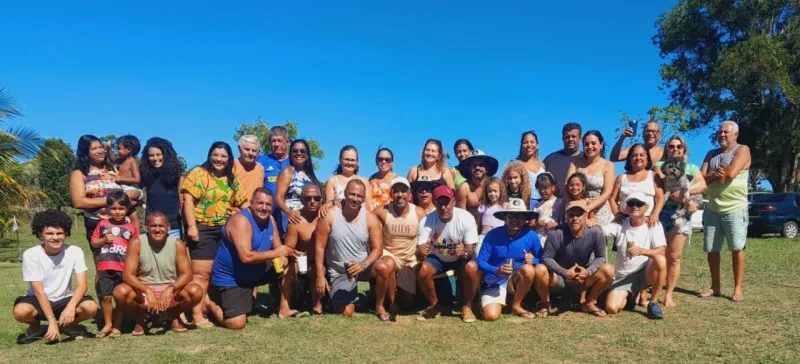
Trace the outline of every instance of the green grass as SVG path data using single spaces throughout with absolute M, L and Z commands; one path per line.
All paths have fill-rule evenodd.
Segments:
M 136 338 L 127 334 L 119 339 L 94 339 L 50 345 L 40 342 L 28 345 L 16 345 L 15 338 L 26 328 L 12 319 L 11 310 L 14 297 L 23 294 L 28 286 L 21 280 L 20 263 L 0 263 L 0 310 L 4 315 L 0 325 L 0 363 L 34 362 L 47 360 L 65 363 L 121 360 L 136 362 L 299 362 L 532 362 L 796 362 L 800 356 L 800 305 L 798 301 L 800 265 L 800 242 L 777 238 L 751 239 L 748 243 L 744 303 L 735 304 L 726 298 L 697 299 L 694 293 L 708 287 L 709 279 L 699 234 L 695 234 L 694 242 L 686 248 L 677 308 L 665 309 L 666 319 L 658 322 L 647 320 L 640 310 L 600 319 L 576 312 L 526 321 L 506 315 L 499 322 L 466 324 L 452 316 L 426 322 L 418 322 L 411 316 L 402 316 L 397 323 L 381 323 L 371 314 L 358 314 L 355 318 L 346 319 L 332 315 L 296 320 L 252 317 L 246 330 L 234 332 L 219 328 Z M 731 295 L 730 253 L 723 253 L 723 294 Z M 16 256 L 15 240 L 13 245 L 0 244 L 0 257 Z M 69 241 L 86 247 L 80 230 Z M 23 235 L 23 249 L 35 243 L 30 235 Z M 87 264 L 92 257 L 87 252 Z

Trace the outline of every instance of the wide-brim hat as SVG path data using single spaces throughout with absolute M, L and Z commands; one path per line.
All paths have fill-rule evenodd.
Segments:
M 493 214 L 495 218 L 503 220 L 509 215 L 524 215 L 525 219 L 528 220 L 536 219 L 539 217 L 539 213 L 532 210 L 527 209 L 523 200 L 518 198 L 510 198 L 507 205 L 506 209 L 501 211 L 496 212 Z
M 470 163 L 476 160 L 480 160 L 484 161 L 486 167 L 487 173 L 487 177 L 491 177 L 495 175 L 498 171 L 499 165 L 498 161 L 493 157 L 487 155 L 480 151 L 476 150 L 473 155 L 460 161 L 457 167 L 462 176 L 468 179 L 471 178 Z

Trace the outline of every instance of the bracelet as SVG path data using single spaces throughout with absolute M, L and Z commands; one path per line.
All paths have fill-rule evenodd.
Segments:
M 47 318 L 45 319 L 49 320 L 51 318 L 55 318 L 55 315 L 50 315 L 45 317 Z

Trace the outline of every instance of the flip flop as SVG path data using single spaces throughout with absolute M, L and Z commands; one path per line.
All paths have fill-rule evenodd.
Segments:
M 302 318 L 309 317 L 312 315 L 308 312 L 304 311 L 294 311 L 293 313 L 288 316 L 284 316 L 278 315 L 280 319 L 293 318 Z
M 385 312 L 377 314 L 377 316 L 381 322 L 389 322 L 391 318 L 390 314 Z
M 117 338 L 121 337 L 121 331 L 116 329 L 113 329 L 108 335 L 109 338 Z
M 595 306 L 595 308 L 594 309 L 590 309 L 582 308 L 581 309 L 582 312 L 591 314 L 597 317 L 604 317 L 608 314 L 605 311 Z
M 515 315 L 515 316 L 527 319 L 532 319 L 536 317 L 532 312 L 528 311 L 521 311 L 523 312 L 517 312 L 512 314 Z
M 96 338 L 100 339 L 108 337 L 111 333 L 111 331 L 100 331 L 96 336 Z
M 206 329 L 214 327 L 214 325 L 210 320 L 206 319 L 205 320 L 198 322 L 194 322 L 195 327 L 196 327 L 199 329 Z
M 537 311 L 535 315 L 538 318 L 547 318 L 549 314 L 550 309 L 550 305 L 548 303 L 545 307 L 545 305 L 541 303 L 540 303 L 536 306 Z
M 143 336 L 145 335 L 147 331 L 146 324 L 145 325 L 137 324 L 133 331 L 132 330 L 131 335 L 136 337 Z
M 39 340 L 43 339 L 45 332 L 40 330 L 39 332 L 33 332 L 29 329 L 17 339 L 17 344 L 29 344 Z

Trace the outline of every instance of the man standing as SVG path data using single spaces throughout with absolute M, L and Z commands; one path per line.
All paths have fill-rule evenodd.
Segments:
M 658 145 L 662 134 L 660 125 L 656 120 L 651 120 L 645 124 L 642 137 L 645 145 L 648 149 L 652 162 L 661 161 L 664 152 L 663 148 Z M 625 139 L 634 136 L 636 132 L 630 126 L 626 126 L 623 130 L 622 136 L 615 144 L 611 152 L 610 160 L 614 162 L 626 161 L 631 147 L 629 147 L 622 149 Z
M 276 258 L 281 258 L 281 264 L 285 264 L 287 257 L 292 254 L 292 249 L 281 245 L 274 219 L 270 215 L 272 209 L 273 197 L 268 189 L 260 187 L 252 194 L 250 206 L 232 216 L 222 228 L 222 238 L 212 267 L 211 282 L 208 292 L 208 310 L 213 313 L 219 323 L 230 329 L 243 329 L 247 322 L 246 316 L 253 310 L 255 298 L 253 294 L 254 287 L 278 281 L 279 277 L 270 261 Z
M 578 200 L 568 203 L 566 210 L 567 225 L 560 226 L 549 233 L 541 258 L 544 266 L 536 266 L 537 274 L 542 274 L 545 266 L 550 276 L 549 283 L 550 291 L 542 298 L 543 306 L 549 307 L 549 297 L 551 293 L 560 294 L 575 294 L 589 289 L 585 299 L 581 304 L 581 310 L 599 317 L 605 316 L 606 312 L 596 306 L 596 300 L 603 293 L 613 280 L 614 274 L 614 267 L 606 263 L 606 242 L 604 232 L 598 227 L 588 228 L 586 224 L 588 212 L 588 206 L 584 200 Z
M 479 281 L 478 265 L 475 261 L 471 261 L 475 254 L 475 246 L 478 241 L 477 225 L 473 216 L 463 209 L 455 207 L 455 197 L 453 191 L 446 185 L 434 188 L 433 195 L 436 210 L 426 216 L 425 221 L 420 223 L 417 241 L 417 257 L 422 263 L 417 273 L 417 279 L 418 287 L 430 304 L 418 318 L 420 320 L 433 319 L 440 316 L 441 312 L 432 277 L 452 269 L 457 272 L 459 282 L 463 288 L 462 322 L 473 323 L 476 319 L 472 309 L 472 303 L 478 289 Z
M 650 319 L 663 319 L 663 314 L 660 308 L 658 301 L 662 288 L 666 281 L 666 260 L 665 256 L 666 240 L 662 225 L 658 223 L 653 227 L 648 226 L 645 214 L 649 207 L 644 194 L 640 192 L 634 192 L 627 196 L 623 203 L 627 206 L 629 214 L 620 224 L 612 224 L 608 227 L 610 234 L 615 235 L 616 256 L 615 261 L 615 277 L 609 288 L 609 292 L 606 301 L 606 312 L 614 315 L 627 306 L 633 306 L 638 293 L 640 305 L 645 306 L 647 291 L 647 287 L 652 285 L 652 294 L 647 309 L 647 314 Z
M 13 313 L 16 321 L 29 325 L 27 332 L 18 339 L 18 343 L 25 344 L 43 338 L 50 342 L 56 342 L 60 337 L 62 331 L 72 337 L 79 338 L 83 336 L 82 330 L 77 327 L 80 322 L 93 318 L 97 311 L 97 304 L 86 294 L 88 287 L 86 275 L 86 266 L 83 251 L 77 246 L 65 244 L 66 237 L 70 235 L 72 221 L 67 214 L 58 210 L 52 209 L 35 214 L 31 226 L 33 235 L 39 238 L 42 243 L 26 250 L 22 256 L 22 272 L 23 280 L 29 283 L 28 295 L 17 297 L 14 303 Z M 74 272 L 78 286 L 73 293 L 71 281 Z M 48 325 L 46 333 L 41 331 L 40 321 L 47 321 Z
M 704 231 L 704 251 L 706 252 L 712 280 L 711 288 L 700 294 L 700 297 L 721 296 L 720 275 L 720 253 L 724 240 L 727 240 L 728 246 L 732 253 L 734 284 L 733 302 L 741 302 L 745 299 L 742 290 L 745 261 L 744 250 L 746 246 L 746 240 L 749 216 L 748 211 L 748 182 L 751 157 L 749 146 L 738 144 L 739 127 L 734 121 L 724 121 L 720 127 L 717 137 L 720 148 L 711 151 L 707 154 L 701 167 L 701 171 L 708 184 L 707 192 L 709 203 L 703 217 Z
M 380 222 L 377 217 L 362 206 L 365 200 L 366 186 L 360 179 L 351 179 L 345 187 L 345 198 L 342 202 L 342 208 L 335 207 L 333 211 L 318 221 L 316 229 L 316 257 L 324 257 L 324 261 L 316 258 L 316 284 L 317 294 L 322 295 L 329 289 L 332 303 L 336 311 L 346 317 L 352 317 L 355 312 L 355 304 L 358 300 L 357 281 L 376 277 L 376 313 L 381 321 L 387 321 L 391 318 L 384 305 L 388 282 L 395 269 L 393 260 L 389 257 L 380 258 L 383 252 L 382 230 Z M 330 286 L 325 276 L 325 264 L 330 278 Z
M 500 317 L 502 306 L 506 305 L 507 288 L 510 282 L 514 291 L 511 313 L 517 316 L 528 319 L 535 318 L 534 314 L 524 309 L 521 303 L 532 287 L 536 288 L 537 293 L 542 297 L 546 296 L 549 289 L 546 269 L 540 269 L 537 274 L 535 267 L 540 261 L 542 247 L 537 233 L 526 225 L 528 221 L 537 218 L 537 213 L 527 209 L 523 200 L 511 198 L 506 210 L 496 212 L 493 216 L 505 222 L 504 227 L 493 229 L 486 235 L 476 260 L 483 274 L 481 301 L 483 319 L 493 322 Z
M 137 320 L 132 335 L 139 336 L 145 334 L 144 312 L 154 313 L 165 313 L 173 331 L 182 332 L 187 331 L 178 316 L 196 305 L 203 299 L 203 292 L 200 286 L 192 282 L 192 273 L 185 243 L 176 237 L 167 235 L 170 227 L 167 217 L 162 212 L 154 211 L 146 216 L 147 234 L 131 240 L 128 247 L 123 274 L 123 283 L 114 288 L 114 300 L 129 313 L 134 313 Z M 110 337 L 119 337 L 119 330 L 111 333 Z
M 391 181 L 390 189 L 392 201 L 383 207 L 373 210 L 376 215 L 383 225 L 384 257 L 389 257 L 394 261 L 395 273 L 389 280 L 388 291 L 391 319 L 394 319 L 397 312 L 397 308 L 395 298 L 399 287 L 401 292 L 401 296 L 408 299 L 401 299 L 401 306 L 406 307 L 412 305 L 413 297 L 416 293 L 416 268 L 418 261 L 416 256 L 417 244 L 417 233 L 419 229 L 420 222 L 426 215 L 424 209 L 409 202 L 410 190 L 410 184 L 406 178 L 398 176 Z
M 457 192 L 456 206 L 471 213 L 478 224 L 480 220 L 478 210 L 484 193 L 485 183 L 489 177 L 494 176 L 498 169 L 498 162 L 495 158 L 485 155 L 481 152 L 477 152 L 471 156 L 460 161 L 458 167 L 459 173 L 463 176 L 469 176 L 468 180 L 460 185 Z
M 276 196 L 276 186 L 278 177 L 281 171 L 290 164 L 288 152 L 289 140 L 288 130 L 282 126 L 275 126 L 270 129 L 269 141 L 271 149 L 271 153 L 259 157 L 255 160 L 264 167 L 264 186 L 270 191 L 272 196 Z M 280 237 L 284 234 L 282 222 L 284 217 L 282 213 L 277 209 L 277 205 L 273 204 L 272 218 L 276 221 Z
M 315 263 L 316 258 L 314 253 L 313 240 L 314 234 L 318 220 L 318 212 L 321 205 L 322 198 L 319 186 L 315 184 L 306 184 L 302 190 L 301 195 L 301 202 L 303 206 L 299 211 L 301 218 L 300 222 L 296 224 L 288 224 L 284 244 L 288 247 L 296 251 L 295 256 L 299 259 L 304 255 L 307 260 L 307 277 L 311 278 L 312 290 L 312 299 L 313 305 L 312 310 L 314 314 L 322 314 L 321 295 L 318 295 L 315 289 L 314 279 L 316 278 Z M 288 266 L 288 268 L 285 274 L 284 281 L 291 280 L 291 285 L 294 286 L 293 282 L 297 281 L 299 272 L 297 260 Z M 281 310 L 289 311 L 289 300 L 290 296 L 282 293 L 280 302 Z
M 567 122 L 562 129 L 562 135 L 563 149 L 552 153 L 544 159 L 545 169 L 553 174 L 560 197 L 567 197 L 566 184 L 568 171 L 570 166 L 577 157 L 581 156 L 580 144 L 582 129 L 580 124 L 573 122 Z
M 256 161 L 260 150 L 259 142 L 257 137 L 253 135 L 244 135 L 239 139 L 238 148 L 240 153 L 240 157 L 234 161 L 233 171 L 245 193 L 249 198 L 258 187 L 263 187 L 265 175 L 264 167 Z

